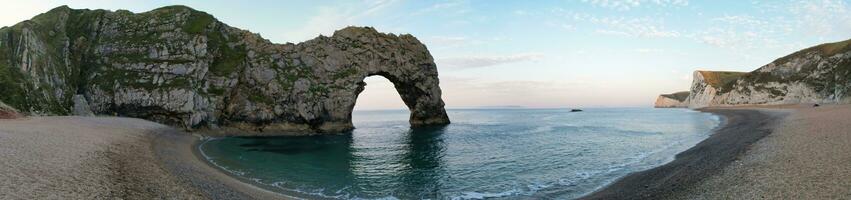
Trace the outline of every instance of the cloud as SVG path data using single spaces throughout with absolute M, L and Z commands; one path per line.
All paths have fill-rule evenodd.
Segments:
M 836 34 L 840 34 L 848 36 L 851 31 L 851 9 L 846 2 L 834 0 L 817 0 L 813 1 L 797 1 L 789 6 L 789 11 L 795 15 L 798 26 L 803 28 L 809 32 L 814 33 L 819 36 L 826 36 Z
M 762 20 L 756 19 L 755 17 L 748 15 L 726 15 L 722 17 L 717 17 L 710 20 L 713 21 L 726 23 L 732 25 L 758 26 L 768 25 L 767 24 L 769 23 Z
M 759 11 L 760 15 L 754 16 L 748 14 L 736 15 L 726 15 L 710 19 L 707 28 L 693 32 L 689 37 L 707 45 L 732 50 L 736 52 L 751 52 L 755 49 L 763 49 L 768 48 L 783 51 L 792 51 L 806 47 L 804 40 L 788 41 L 788 38 L 809 38 L 824 41 L 851 38 L 851 8 L 845 1 L 825 0 L 816 1 L 765 2 L 755 5 Z
M 601 25 L 603 25 L 606 29 L 598 29 L 596 33 L 607 35 L 617 35 L 634 37 L 653 38 L 673 38 L 680 37 L 681 33 L 678 31 L 665 29 L 661 22 L 647 18 L 613 18 L 605 17 L 599 18 L 595 17 L 591 17 L 586 20 Z
M 555 8 L 549 11 L 561 21 L 555 22 L 547 22 L 547 26 L 558 27 L 559 24 L 568 25 L 564 27 L 567 30 L 575 30 L 579 27 L 573 24 L 591 24 L 595 33 L 602 35 L 610 35 L 631 37 L 654 38 L 676 38 L 684 35 L 681 31 L 670 29 L 665 26 L 665 21 L 660 19 L 647 17 L 620 17 L 600 16 L 592 14 L 571 11 L 560 8 Z
M 466 37 L 456 36 L 434 36 L 426 39 L 428 44 L 432 44 L 442 46 L 449 46 L 463 44 L 470 43 L 471 41 L 472 40 Z
M 595 6 L 617 10 L 622 11 L 626 11 L 645 5 L 668 6 L 688 6 L 688 0 L 582 0 L 582 2 L 588 3 Z
M 638 49 L 634 49 L 635 52 L 648 54 L 651 53 L 661 53 L 666 52 L 662 49 L 650 48 L 640 48 Z
M 456 57 L 451 58 L 439 59 L 435 62 L 442 67 L 457 68 L 477 68 L 495 66 L 510 63 L 530 61 L 535 61 L 540 59 L 544 57 L 543 54 L 537 53 L 522 53 L 520 54 L 507 55 L 497 56 L 478 56 Z
M 575 30 L 576 30 L 576 27 L 574 25 L 570 24 L 562 24 L 556 27 L 558 27 L 562 28 L 562 29 L 570 31 Z
M 490 37 L 486 38 L 478 37 L 454 36 L 433 36 L 429 37 L 424 37 L 423 42 L 431 49 L 442 49 L 447 48 L 468 47 L 478 45 L 483 45 L 490 44 L 507 40 L 506 38 L 497 36 L 495 37 Z
M 366 18 L 375 16 L 389 7 L 398 2 L 398 0 L 372 0 L 360 5 L 343 5 L 335 7 L 323 7 L 319 8 L 318 14 L 307 20 L 306 25 L 298 29 L 286 33 L 284 37 L 293 42 L 299 42 L 311 39 L 321 35 L 331 35 L 336 30 L 349 26 L 359 24 L 358 22 Z
M 625 32 L 619 31 L 608 30 L 598 29 L 599 30 L 595 30 L 595 33 L 602 35 L 607 35 L 624 36 L 630 36 L 630 34 Z
M 468 107 L 491 106 L 518 105 L 533 107 L 556 107 L 575 106 L 577 103 L 573 96 L 578 96 L 570 93 L 580 90 L 584 90 L 590 86 L 578 81 L 561 81 L 539 80 L 488 80 L 477 78 L 445 77 L 441 77 L 441 87 L 443 91 L 443 97 L 448 107 Z
M 760 48 L 788 48 L 788 44 L 781 43 L 770 34 L 763 32 L 756 32 L 757 30 L 741 30 L 733 28 L 713 28 L 702 32 L 695 36 L 695 39 L 702 43 L 712 46 L 722 48 L 729 49 L 741 52 L 745 52 Z
M 411 13 L 412 16 L 421 15 L 434 12 L 462 14 L 470 11 L 466 8 L 464 8 L 469 2 L 465 0 L 452 0 L 448 1 L 437 3 L 425 8 L 415 11 Z
M 449 76 L 443 75 L 440 79 L 440 84 L 446 106 L 452 108 L 490 106 L 519 105 L 534 107 L 555 107 L 576 106 L 580 104 L 588 104 L 588 100 L 573 98 L 578 96 L 579 91 L 593 91 L 597 87 L 581 80 L 495 80 L 478 78 Z M 402 109 L 406 108 L 393 84 L 385 78 L 378 76 L 371 76 L 364 80 L 367 84 L 364 92 L 359 95 L 354 109 L 358 110 L 379 109 Z
M 650 106 L 653 100 L 661 89 L 647 86 L 644 80 L 601 80 L 594 77 L 585 77 L 572 74 L 556 80 L 551 80 L 536 78 L 530 80 L 520 76 L 512 80 L 499 80 L 470 77 L 441 76 L 440 84 L 447 107 L 468 107 L 491 106 L 520 105 L 530 107 L 565 107 L 588 106 Z M 613 96 L 624 98 L 610 98 Z

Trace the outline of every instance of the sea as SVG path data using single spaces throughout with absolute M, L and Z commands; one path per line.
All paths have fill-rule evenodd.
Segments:
M 288 137 L 233 137 L 209 138 L 199 144 L 198 149 L 209 162 L 234 176 L 257 186 L 292 197 L 307 199 L 574 199 L 595 191 L 630 173 L 662 165 L 673 160 L 676 154 L 693 146 L 710 135 L 723 119 L 711 114 L 685 109 L 623 108 L 589 108 L 579 113 L 567 109 L 447 109 L 452 123 L 446 126 L 411 129 L 408 123 L 409 110 L 354 111 L 353 115 L 354 131 L 332 135 Z

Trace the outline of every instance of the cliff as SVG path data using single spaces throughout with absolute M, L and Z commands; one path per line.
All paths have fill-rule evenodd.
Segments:
M 780 104 L 803 103 L 849 103 L 848 92 L 851 85 L 851 44 L 851 40 L 841 42 L 824 44 L 802 50 L 774 61 L 746 75 L 726 87 L 729 91 L 719 103 L 724 104 Z
M 722 93 L 721 89 L 724 85 L 729 84 L 747 73 L 741 72 L 715 71 L 702 71 L 698 70 L 693 73 L 693 82 L 690 88 L 690 93 L 686 101 L 686 107 L 693 108 L 698 108 L 713 105 L 718 105 L 717 96 Z
M 66 115 L 74 113 L 90 113 L 143 118 L 188 129 L 228 127 L 263 135 L 290 132 L 338 132 L 352 129 L 351 113 L 358 95 L 365 88 L 364 77 L 375 75 L 384 76 L 394 84 L 402 99 L 411 111 L 410 122 L 412 126 L 448 124 L 449 120 L 444 109 L 436 66 L 425 45 L 411 35 L 383 34 L 370 27 L 350 27 L 337 31 L 330 37 L 323 36 L 298 44 L 274 44 L 256 34 L 228 26 L 206 13 L 183 6 L 169 6 L 142 13 L 134 13 L 123 10 L 114 11 L 72 9 L 62 6 L 10 27 L 0 28 L 0 100 L 24 113 L 44 115 Z
M 851 40 L 839 42 L 824 44 L 805 49 L 781 58 L 748 73 L 696 71 L 689 95 L 685 102 L 691 108 L 697 108 L 711 106 L 750 105 L 777 104 L 818 103 L 847 103 L 851 102 L 848 95 L 851 88 Z
M 663 94 L 658 96 L 656 102 L 654 103 L 654 107 L 659 108 L 674 108 L 687 107 L 686 102 L 687 99 L 690 93 L 689 91 L 681 91 L 683 92 L 678 92 L 670 94 Z

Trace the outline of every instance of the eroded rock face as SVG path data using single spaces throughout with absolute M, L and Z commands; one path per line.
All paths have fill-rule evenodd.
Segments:
M 72 98 L 73 106 L 73 113 L 71 114 L 78 116 L 94 116 L 94 113 L 92 112 L 88 102 L 83 95 L 76 95 Z
M 776 60 L 749 73 L 696 71 L 689 95 L 685 102 L 690 108 L 698 108 L 712 106 L 786 104 L 813 103 L 851 103 L 849 96 L 851 89 L 851 40 L 839 42 L 824 44 L 802 50 Z
M 704 71 L 698 70 L 693 73 L 693 82 L 690 88 L 690 93 L 684 102 L 687 108 L 699 108 L 719 105 L 718 100 L 719 102 L 718 95 L 721 89 L 724 85 L 732 82 L 746 74 L 747 73 L 741 72 L 709 71 Z
M 206 13 L 181 6 L 172 6 L 136 14 L 128 11 L 80 10 L 60 7 L 13 26 L 0 29 L 0 88 L 11 94 L 0 99 L 26 112 L 63 115 L 74 113 L 74 94 L 82 95 L 95 114 L 139 117 L 190 129 L 205 127 L 230 127 L 266 135 L 288 132 L 338 132 L 352 129 L 351 113 L 358 95 L 364 88 L 363 78 L 374 75 L 384 76 L 394 84 L 402 99 L 411 111 L 410 121 L 412 126 L 448 124 L 449 120 L 444 109 L 436 66 L 426 46 L 410 35 L 383 34 L 370 27 L 350 27 L 337 31 L 330 37 L 323 36 L 298 44 L 274 44 L 256 34 L 227 26 Z

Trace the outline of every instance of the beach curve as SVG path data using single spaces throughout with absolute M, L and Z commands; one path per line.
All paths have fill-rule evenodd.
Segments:
M 715 129 L 713 134 L 693 147 L 676 155 L 675 159 L 667 164 L 646 170 L 632 173 L 600 189 L 580 199 L 668 199 L 678 197 L 685 191 L 689 190 L 697 185 L 706 178 L 717 174 L 749 149 L 752 144 L 769 135 L 776 126 L 793 111 L 785 109 L 767 109 L 752 107 L 735 107 L 731 108 L 710 108 L 700 109 L 700 111 L 712 113 L 722 117 L 722 123 Z

